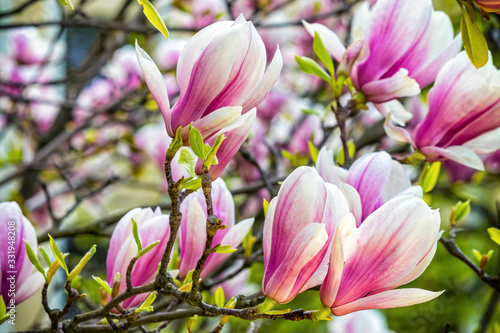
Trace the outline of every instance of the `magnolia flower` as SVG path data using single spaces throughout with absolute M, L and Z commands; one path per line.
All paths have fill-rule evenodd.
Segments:
M 36 272 L 34 267 L 29 260 L 25 248 L 24 240 L 30 245 L 32 249 L 36 250 L 38 246 L 35 230 L 31 223 L 23 214 L 19 205 L 15 202 L 4 202 L 0 204 L 0 242 L 2 245 L 0 248 L 0 274 L 1 278 L 0 289 L 0 294 L 7 306 L 7 310 L 11 309 L 12 304 L 17 305 L 25 300 L 41 289 L 44 282 L 44 276 Z
M 346 49 L 337 35 L 321 24 L 313 24 L 303 23 L 311 35 L 318 33 L 327 49 L 337 61 L 341 63 L 340 67 L 353 70 L 344 74 L 350 75 L 355 88 L 363 93 L 370 102 L 379 103 L 402 97 L 417 95 L 421 89 L 433 82 L 439 70 L 445 63 L 459 52 L 461 47 L 461 40 L 459 36 L 453 38 L 453 28 L 449 17 L 443 13 L 434 11 L 431 0 L 416 1 L 412 0 L 378 0 L 370 10 L 368 3 L 362 3 L 355 15 L 351 32 L 354 42 Z
M 160 243 L 145 255 L 138 259 L 133 269 L 131 277 L 133 286 L 140 286 L 154 281 L 158 267 L 167 244 L 170 234 L 169 219 L 168 215 L 162 215 L 161 211 L 159 207 L 154 211 L 150 208 L 143 209 L 137 208 L 130 211 L 120 219 L 114 230 L 110 240 L 110 244 L 107 256 L 107 283 L 112 286 L 116 273 L 120 273 L 120 293 L 126 289 L 126 272 L 131 259 L 137 255 L 138 249 L 132 233 L 132 218 L 136 221 L 138 227 L 138 231 L 144 247 L 156 241 L 160 241 Z M 133 307 L 141 303 L 147 296 L 147 294 L 140 294 L 124 301 L 121 305 L 125 308 Z
M 400 163 L 392 160 L 391 156 L 385 152 L 370 153 L 363 156 L 354 162 L 348 171 L 342 168 L 335 166 L 333 160 L 333 152 L 322 148 L 318 156 L 316 167 L 323 179 L 329 183 L 337 185 L 343 192 L 349 203 L 350 209 L 354 216 L 358 227 L 371 214 L 386 202 L 397 196 L 404 195 L 411 195 L 422 198 L 423 194 L 421 186 L 412 186 L 410 179 Z
M 291 173 L 284 182 L 277 197 L 273 198 L 269 205 L 264 223 L 263 238 L 264 274 L 262 289 L 264 295 L 278 303 L 286 303 L 292 300 L 296 295 L 305 290 L 320 283 L 325 275 L 323 270 L 318 270 L 319 266 L 326 267 L 328 252 L 339 220 L 349 212 L 349 207 L 341 192 L 336 186 L 325 183 L 313 167 L 299 167 Z
M 440 218 L 439 212 L 430 209 L 422 199 L 411 196 L 399 196 L 387 202 L 369 216 L 357 229 L 353 215 L 346 216 L 340 222 L 332 247 L 327 276 L 320 289 L 320 299 L 325 306 L 330 307 L 334 315 L 339 316 L 366 309 L 381 309 L 408 306 L 432 300 L 442 293 L 413 288 L 403 289 L 394 289 L 414 280 L 421 275 L 430 263 L 435 253 L 439 236 Z
M 365 333 L 367 332 L 372 333 L 394 333 L 393 331 L 389 330 L 386 319 L 380 311 L 374 310 L 366 310 L 352 313 L 339 317 L 335 317 L 329 325 L 329 333 Z
M 498 0 L 475 0 L 475 3 L 482 9 L 487 12 L 493 12 L 500 13 L 500 1 Z
M 388 117 L 386 121 L 386 130 L 389 136 L 397 140 L 410 143 L 414 149 L 425 155 L 430 162 L 447 159 L 452 160 L 474 169 L 484 170 L 484 165 L 478 155 L 490 153 L 500 148 L 500 71 L 496 69 L 490 60 L 484 67 L 477 69 L 471 64 L 465 52 L 462 52 L 444 66 L 437 76 L 436 81 L 427 98 L 428 110 L 420 111 L 411 109 L 412 113 L 427 113 L 418 124 L 412 124 L 406 128 L 399 127 Z
M 195 193 L 188 196 L 181 205 L 182 220 L 179 233 L 180 257 L 179 276 L 182 280 L 189 271 L 195 268 L 198 260 L 204 251 L 207 236 L 206 231 L 207 212 L 205 199 L 202 188 Z M 212 243 L 214 247 L 216 244 L 226 245 L 231 245 L 231 248 L 237 248 L 241 243 L 252 227 L 253 223 L 253 219 L 247 219 L 235 224 L 234 201 L 230 192 L 222 179 L 216 179 L 212 184 L 212 202 L 214 214 L 221 220 L 223 225 L 228 225 L 225 229 L 217 231 Z M 209 256 L 201 272 L 201 279 L 205 278 L 211 271 L 228 258 L 230 254 L 211 253 Z
M 219 164 L 211 170 L 212 179 L 216 179 L 247 137 L 255 118 L 255 106 L 261 102 L 277 80 L 282 66 L 282 58 L 278 49 L 268 69 L 265 73 L 266 51 L 262 41 L 252 24 L 241 16 L 235 21 L 224 21 L 213 24 L 199 32 L 189 40 L 180 55 L 177 70 L 177 78 L 180 88 L 179 100 L 171 111 L 163 78 L 153 60 L 136 44 L 137 57 L 147 84 L 156 100 L 164 118 L 168 135 L 173 137 L 177 129 L 182 125 L 184 142 L 188 142 L 188 126 L 191 122 L 201 133 L 206 143 L 212 144 L 220 133 L 225 133 L 226 137 L 217 154 Z

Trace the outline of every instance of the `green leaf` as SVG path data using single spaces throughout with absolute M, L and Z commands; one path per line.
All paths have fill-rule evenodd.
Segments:
M 494 252 L 493 250 L 489 250 L 487 254 L 486 255 L 486 256 L 488 260 L 488 261 L 492 259 L 491 258 Z
M 348 153 L 350 158 L 353 158 L 356 152 L 356 148 L 354 143 L 353 140 L 349 140 L 347 144 L 348 146 Z M 341 148 L 337 155 L 337 164 L 342 166 L 345 162 L 344 150 L 345 149 Z
M 481 262 L 482 258 L 482 255 L 478 250 L 474 249 L 472 251 L 474 255 L 474 256 L 478 262 Z
M 183 145 L 182 130 L 182 126 L 178 127 L 180 128 L 177 128 L 175 136 L 170 145 L 166 153 L 167 158 L 173 159 L 177 152 L 182 146 Z
M 331 78 L 319 64 L 312 59 L 307 57 L 303 57 L 295 56 L 295 58 L 297 62 L 300 69 L 304 72 L 318 77 L 329 83 L 331 82 Z
M 235 297 L 233 297 L 226 303 L 225 308 L 231 309 L 234 309 L 236 305 L 237 301 Z
M 2 295 L 0 295 L 0 317 L 3 317 L 6 313 L 6 306 Z
M 143 11 L 145 15 L 152 24 L 168 39 L 169 35 L 169 33 L 164 21 L 163 20 L 158 12 L 152 4 L 147 0 L 138 0 L 138 2 L 142 7 L 143 5 Z
M 218 164 L 217 157 L 216 159 L 216 154 L 222 143 L 225 139 L 226 138 L 224 134 L 222 132 L 217 138 L 214 143 L 206 157 L 206 164 L 209 166 Z M 213 163 L 216 162 L 217 160 L 217 163 Z
M 223 288 L 220 285 L 215 292 L 215 303 L 219 308 L 223 308 L 225 303 L 225 296 Z
M 41 246 L 40 245 L 39 250 L 43 257 L 47 265 L 50 267 L 50 266 L 52 263 L 52 262 L 49 257 L 47 253 L 43 247 Z
M 313 48 L 315 53 L 328 70 L 332 76 L 335 71 L 334 66 L 331 56 L 327 50 L 326 49 L 318 33 L 316 31 L 315 34 L 313 44 Z
M 452 219 L 451 223 L 455 223 L 458 222 L 467 216 L 470 212 L 470 200 L 465 201 L 467 202 L 458 202 L 452 209 Z
M 139 313 L 143 311 L 145 311 L 149 312 L 153 311 L 153 307 L 151 305 L 154 301 L 156 297 L 156 295 L 153 291 L 152 293 L 150 293 L 146 299 L 141 305 L 140 307 L 135 310 L 135 313 Z
M 161 242 L 158 240 L 154 242 L 153 242 L 143 249 L 139 251 L 136 257 L 138 259 L 147 253 L 159 244 Z
M 63 6 L 67 6 L 72 10 L 74 10 L 74 7 L 71 1 L 72 0 L 58 0 L 58 3 Z
M 27 241 L 24 241 L 27 255 L 30 261 L 36 268 L 44 277 L 46 280 L 46 276 L 45 271 L 41 265 L 37 257 L 37 256 Z M 1 311 L 0 312 L 0 316 L 2 316 Z
M 492 241 L 493 241 L 499 245 L 500 245 L 500 230 L 496 228 L 490 227 L 492 228 L 488 228 L 488 232 Z
M 195 191 L 201 188 L 202 183 L 202 179 L 200 178 L 196 178 L 183 182 L 180 186 L 180 188 L 185 189 L 187 189 Z
M 479 27 L 473 22 L 471 16 L 466 10 L 462 8 L 463 15 L 461 21 L 461 31 L 464 48 L 469 58 L 473 65 L 477 68 L 481 68 L 487 63 L 489 55 L 488 50 L 488 46 L 485 38 Z M 473 15 L 476 15 L 474 11 Z
M 95 281 L 110 295 L 112 294 L 112 292 L 111 288 L 106 281 L 103 280 L 99 277 L 92 275 L 94 276 L 92 276 Z
M 308 144 L 310 156 L 313 163 L 315 164 L 317 160 L 318 154 L 319 156 L 319 151 L 312 141 L 308 141 Z
M 68 277 L 69 280 L 73 280 L 81 271 L 96 252 L 96 245 L 94 244 L 77 265 L 71 272 Z
M 214 251 L 217 253 L 224 254 L 233 253 L 237 251 L 237 249 L 231 248 L 231 245 L 219 245 L 214 248 Z
M 189 143 L 195 155 L 199 157 L 200 159 L 204 160 L 205 155 L 204 153 L 204 149 L 203 138 L 200 132 L 195 128 L 191 125 L 190 124 L 189 131 Z
M 422 188 L 424 193 L 427 193 L 433 190 L 437 183 L 440 171 L 441 162 L 435 162 L 433 163 L 426 163 L 422 172 L 420 179 L 420 185 Z
M 267 211 L 269 206 L 269 203 L 264 197 L 263 202 L 263 207 L 265 217 L 267 215 Z
M 181 150 L 181 151 L 178 163 L 180 165 L 186 170 L 191 177 L 195 177 L 196 175 L 195 169 L 198 158 L 189 148 L 185 148 Z
M 2 324 L 10 318 L 10 314 L 7 314 L 2 317 L 0 317 L 0 325 Z
M 142 243 L 141 238 L 139 234 L 138 229 L 137 223 L 133 218 L 131 219 L 132 223 L 132 230 L 133 236 L 135 240 L 136 244 L 138 248 L 138 252 L 140 252 L 142 249 Z
M 69 275 L 69 272 L 66 264 L 64 260 L 63 256 L 58 247 L 56 243 L 50 234 L 48 235 L 50 242 L 50 246 L 52 251 L 54 255 L 56 260 L 59 264 L 66 272 L 67 275 Z
M 191 270 L 187 273 L 185 279 L 184 277 L 183 285 L 185 285 L 191 283 L 192 283 L 192 275 L 194 271 L 194 270 L 195 269 Z

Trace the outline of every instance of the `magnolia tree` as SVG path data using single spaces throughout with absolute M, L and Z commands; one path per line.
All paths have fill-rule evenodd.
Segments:
M 60 332 L 266 332 L 270 331 L 317 332 L 500 332 L 500 269 L 498 252 L 500 243 L 500 70 L 500 37 L 498 33 L 500 1 L 383 0 L 161 1 L 118 1 L 112 11 L 109 3 L 65 0 L 28 0 L 0 5 L 2 44 L 0 80 L 0 315 L 1 331 Z

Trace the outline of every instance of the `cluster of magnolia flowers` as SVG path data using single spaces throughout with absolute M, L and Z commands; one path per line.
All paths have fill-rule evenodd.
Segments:
M 385 152 L 368 153 L 357 159 L 347 170 L 335 165 L 332 151 L 322 147 L 314 165 L 297 167 L 284 181 L 277 196 L 269 202 L 264 223 L 262 240 L 264 271 L 261 291 L 267 298 L 260 309 L 265 312 L 276 303 L 287 304 L 300 293 L 320 285 L 319 296 L 324 307 L 316 315 L 317 320 L 332 314 L 339 316 L 362 310 L 401 307 L 425 302 L 437 297 L 442 293 L 412 288 L 397 289 L 421 276 L 433 259 L 440 234 L 440 214 L 425 203 L 421 186 L 413 186 L 403 166 Z M 351 33 L 353 41 L 346 49 L 336 34 L 321 24 L 304 22 L 305 28 L 312 36 L 318 36 L 325 48 L 340 65 L 331 76 L 351 86 L 351 99 L 359 105 L 375 108 L 386 117 L 385 130 L 391 138 L 409 143 L 418 157 L 429 162 L 450 160 L 481 171 L 484 167 L 481 157 L 500 150 L 500 73 L 490 61 L 478 71 L 461 50 L 461 38 L 454 35 L 450 19 L 444 13 L 434 11 L 431 0 L 378 0 L 363 4 L 356 10 Z M 218 147 L 215 164 L 211 166 L 213 212 L 227 227 L 216 233 L 212 243 L 238 248 L 252 228 L 253 218 L 236 223 L 234 199 L 220 176 L 249 135 L 257 117 L 257 110 L 279 78 L 284 59 L 278 47 L 267 65 L 268 55 L 263 41 L 252 23 L 240 16 L 234 21 L 221 21 L 204 28 L 182 46 L 177 65 L 178 100 L 171 109 L 168 87 L 176 84 L 167 81 L 149 55 L 136 42 L 136 55 L 144 78 L 164 118 L 166 134 L 159 144 L 152 146 L 159 166 L 164 163 L 166 149 L 179 130 L 183 146 L 172 160 L 172 179 L 178 181 L 202 174 L 207 168 L 200 159 L 187 161 L 190 151 L 190 126 L 199 132 L 203 143 Z M 138 251 L 133 232 L 133 222 L 144 244 L 158 243 L 148 253 L 138 259 L 131 274 L 132 284 L 137 287 L 154 281 L 171 233 L 169 219 L 160 209 L 136 208 L 127 213 L 117 224 L 111 237 L 107 258 L 107 284 L 114 285 L 118 276 L 120 293 L 126 290 L 127 267 Z M 202 188 L 186 196 L 180 207 L 182 218 L 178 235 L 179 257 L 171 274 L 182 280 L 194 269 L 204 250 L 207 237 L 205 225 L 208 217 L 206 199 Z M 23 287 L 17 291 L 18 303 L 41 288 L 43 279 L 28 262 L 21 240 L 26 240 L 33 249 L 37 247 L 33 228 L 16 203 L 2 203 L 0 207 L 0 228 L 7 228 L 9 221 L 14 221 L 17 229 L 17 283 Z M 201 280 L 206 278 L 230 257 L 230 253 L 211 253 L 201 271 Z M 127 89 L 139 85 L 137 63 L 129 66 L 131 74 L 125 78 L 116 77 Z M 141 294 L 124 300 L 122 308 L 133 308 L 143 302 L 147 295 Z M 485 10 L 497 8 L 495 1 L 478 1 Z M 418 94 L 433 82 L 424 105 Z M 3 280 L 0 291 L 6 303 L 11 299 Z M 2 275 L 9 270 L 5 254 L 0 260 Z M 412 96 L 407 108 L 397 100 Z M 143 146 L 151 144 L 145 135 Z M 0 235 L 6 240 L 7 231 Z

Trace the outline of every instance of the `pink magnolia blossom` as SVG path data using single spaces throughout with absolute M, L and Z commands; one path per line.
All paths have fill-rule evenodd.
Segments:
M 31 296 L 41 288 L 44 282 L 43 275 L 37 272 L 29 260 L 25 248 L 25 240 L 35 252 L 38 247 L 35 230 L 31 223 L 23 214 L 19 205 L 15 202 L 4 202 L 0 204 L 0 242 L 2 245 L 0 248 L 0 274 L 1 278 L 0 289 L 1 294 L 9 312 L 11 301 L 16 306 Z M 9 290 L 15 290 L 15 296 L 13 296 Z M 10 286 L 14 283 L 15 287 Z M 8 249 L 12 246 L 13 249 Z
M 327 182 L 337 185 L 341 188 L 349 203 L 350 209 L 354 216 L 358 227 L 371 214 L 386 202 L 397 196 L 404 195 L 413 195 L 419 197 L 423 197 L 422 188 L 419 186 L 412 186 L 410 179 L 399 162 L 392 160 L 391 156 L 385 152 L 370 153 L 363 156 L 354 162 L 348 171 L 342 168 L 335 166 L 333 160 L 333 152 L 323 148 L 320 152 L 316 163 L 316 167 L 319 173 Z
M 154 211 L 150 208 L 143 209 L 139 208 L 135 208 L 122 217 L 116 226 L 111 237 L 107 258 L 107 282 L 111 287 L 116 273 L 120 273 L 120 293 L 126 289 L 126 271 L 131 259 L 137 255 L 137 247 L 132 232 L 132 218 L 137 222 L 138 230 L 140 236 L 144 247 L 154 242 L 159 240 L 160 243 L 136 262 L 131 276 L 133 285 L 138 286 L 146 284 L 154 281 L 158 267 L 167 244 L 170 234 L 169 219 L 168 215 L 162 215 L 161 210 L 158 208 Z M 147 296 L 147 294 L 141 294 L 125 300 L 122 305 L 125 309 L 139 305 Z
M 181 205 L 182 219 L 179 233 L 180 235 L 179 242 L 181 255 L 180 257 L 179 276 L 183 279 L 190 270 L 194 269 L 199 258 L 203 253 L 207 236 L 206 231 L 207 212 L 205 198 L 201 188 L 197 192 L 188 196 Z M 237 248 L 241 243 L 253 225 L 253 219 L 247 219 L 235 224 L 234 201 L 230 192 L 222 179 L 217 179 L 212 184 L 212 201 L 214 213 L 222 222 L 227 228 L 217 232 L 213 240 L 213 245 L 231 245 L 231 248 Z M 230 254 L 226 254 L 212 253 L 208 258 L 201 272 L 201 278 L 205 278 L 211 271 L 228 258 Z
M 313 167 L 299 167 L 290 174 L 284 182 L 277 197 L 273 198 L 269 205 L 264 224 L 263 237 L 264 273 L 262 289 L 264 295 L 278 303 L 286 303 L 290 301 L 298 294 L 321 282 L 325 275 L 323 270 L 318 270 L 319 266 L 326 267 L 328 254 L 337 226 L 337 222 L 349 212 L 348 204 L 341 192 L 336 186 L 325 183 Z
M 356 311 L 371 309 L 381 309 L 408 306 L 428 301 L 438 297 L 443 292 L 433 292 L 416 288 L 394 289 L 414 280 L 421 275 L 430 263 L 435 253 L 439 236 L 440 218 L 439 212 L 431 210 L 422 199 L 411 196 L 399 196 L 387 202 L 367 217 L 358 229 L 353 215 L 346 216 L 340 222 L 332 247 L 327 276 L 320 289 L 320 299 L 325 306 L 330 307 L 334 315 L 339 316 Z
M 439 70 L 445 63 L 459 52 L 461 47 L 461 41 L 459 36 L 453 38 L 453 28 L 449 18 L 445 13 L 433 11 L 432 0 L 415 1 L 411 0 L 378 0 L 370 10 L 368 3 L 364 3 L 358 9 L 353 20 L 352 35 L 355 41 L 346 49 L 337 35 L 321 24 L 304 24 L 311 35 L 317 32 L 328 50 L 338 62 L 354 62 L 350 76 L 356 89 L 364 94 L 369 102 L 379 103 L 402 97 L 417 95 L 421 89 L 433 82 Z
M 279 77 L 282 65 L 281 55 L 278 49 L 267 71 L 265 71 L 266 62 L 265 49 L 262 40 L 251 23 L 241 16 L 235 21 L 224 21 L 215 23 L 202 30 L 189 40 L 180 55 L 177 70 L 177 78 L 180 88 L 179 100 L 171 111 L 163 77 L 151 58 L 136 44 L 137 56 L 146 81 L 163 115 L 168 135 L 173 137 L 177 128 L 182 126 L 184 142 L 188 140 L 188 126 L 191 122 L 201 132 L 205 142 L 212 144 L 220 133 L 225 133 L 226 137 L 217 154 L 219 164 L 211 169 L 212 179 L 217 178 L 245 140 L 255 119 L 255 106 L 260 104 Z
M 449 159 L 474 169 L 484 170 L 484 165 L 478 155 L 488 154 L 500 149 L 500 73 L 490 61 L 484 67 L 477 69 L 471 64 L 464 51 L 446 64 L 439 73 L 433 87 L 429 92 L 427 99 L 428 105 L 428 113 L 425 107 L 423 111 L 413 109 L 409 110 L 415 114 L 423 113 L 424 115 L 418 123 L 413 122 L 406 128 L 399 127 L 389 117 L 386 121 L 386 131 L 394 139 L 410 143 L 412 147 L 426 156 L 429 162 Z

